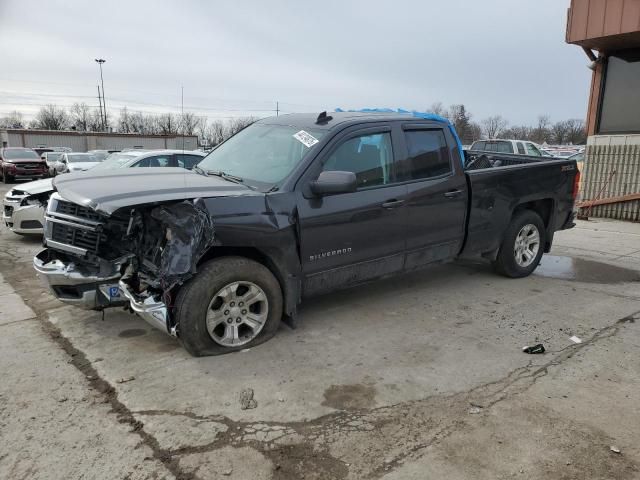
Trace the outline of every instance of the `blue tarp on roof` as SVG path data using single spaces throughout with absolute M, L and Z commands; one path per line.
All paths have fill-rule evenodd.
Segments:
M 465 159 L 463 148 L 460 140 L 454 127 L 449 120 L 441 116 L 431 113 L 405 110 L 399 108 L 395 110 L 388 108 L 366 108 L 358 110 L 345 110 L 350 112 L 373 113 L 396 113 L 412 115 L 417 118 L 434 121 L 446 124 L 451 132 L 457 144 L 462 164 L 464 165 Z M 336 107 L 335 112 L 346 112 L 344 110 Z

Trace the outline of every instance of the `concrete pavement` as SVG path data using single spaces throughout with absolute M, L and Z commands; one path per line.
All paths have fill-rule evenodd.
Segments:
M 274 339 L 258 347 L 222 357 L 192 358 L 172 339 L 151 329 L 140 319 L 122 311 L 85 312 L 56 303 L 37 283 L 29 263 L 39 241 L 16 237 L 5 229 L 0 232 L 0 270 L 5 278 L 0 294 L 11 297 L 1 311 L 4 332 L 0 353 L 6 378 L 1 389 L 0 477 L 19 470 L 25 478 L 270 478 L 496 479 L 517 477 L 634 479 L 640 477 L 640 411 L 636 401 L 640 394 L 640 330 L 640 225 L 595 220 L 580 223 L 577 229 L 558 233 L 553 251 L 534 276 L 519 280 L 502 279 L 481 263 L 447 265 L 311 300 L 301 307 L 301 325 L 295 332 L 283 326 Z M 521 346 L 544 342 L 548 353 L 535 356 L 522 354 Z M 251 388 L 258 407 L 243 411 L 238 397 Z M 62 467 L 55 459 L 56 452 L 68 459 Z M 579 345 L 568 340 L 573 334 L 584 341 Z M 43 416 L 33 415 L 31 408 L 49 412 Z

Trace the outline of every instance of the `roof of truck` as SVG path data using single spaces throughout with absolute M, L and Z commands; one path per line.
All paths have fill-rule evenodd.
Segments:
M 417 117 L 410 113 L 384 112 L 327 112 L 327 116 L 332 118 L 326 122 L 316 123 L 321 112 L 316 113 L 297 113 L 281 115 L 276 117 L 270 117 L 260 120 L 259 123 L 271 124 L 292 125 L 300 127 L 329 130 L 339 125 L 343 127 L 345 123 L 350 124 L 362 123 L 364 121 L 391 121 L 398 120 L 422 122 L 429 121 L 440 121 L 436 119 L 428 119 Z

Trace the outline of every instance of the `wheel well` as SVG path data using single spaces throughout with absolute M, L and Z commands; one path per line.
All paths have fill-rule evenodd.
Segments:
M 280 286 L 284 297 L 285 305 L 289 294 L 286 283 L 282 274 L 275 262 L 261 251 L 255 248 L 249 247 L 214 246 L 205 253 L 198 263 L 200 265 L 205 262 L 217 258 L 231 256 L 235 256 L 244 257 L 255 261 L 267 267 L 276 278 Z
M 521 211 L 526 210 L 531 210 L 536 212 L 542 219 L 546 229 L 548 230 L 550 225 L 552 208 L 553 204 L 553 199 L 543 199 L 524 203 L 517 206 L 514 210 L 513 215 L 514 215 Z

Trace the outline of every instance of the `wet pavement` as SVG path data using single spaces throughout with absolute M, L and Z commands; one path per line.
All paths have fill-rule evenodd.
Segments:
M 606 284 L 615 284 L 629 282 L 640 282 L 640 273 L 636 270 L 620 267 L 601 262 L 566 256 L 550 255 L 544 255 L 540 264 L 536 270 L 535 275 L 551 278 L 571 280 L 579 282 Z

